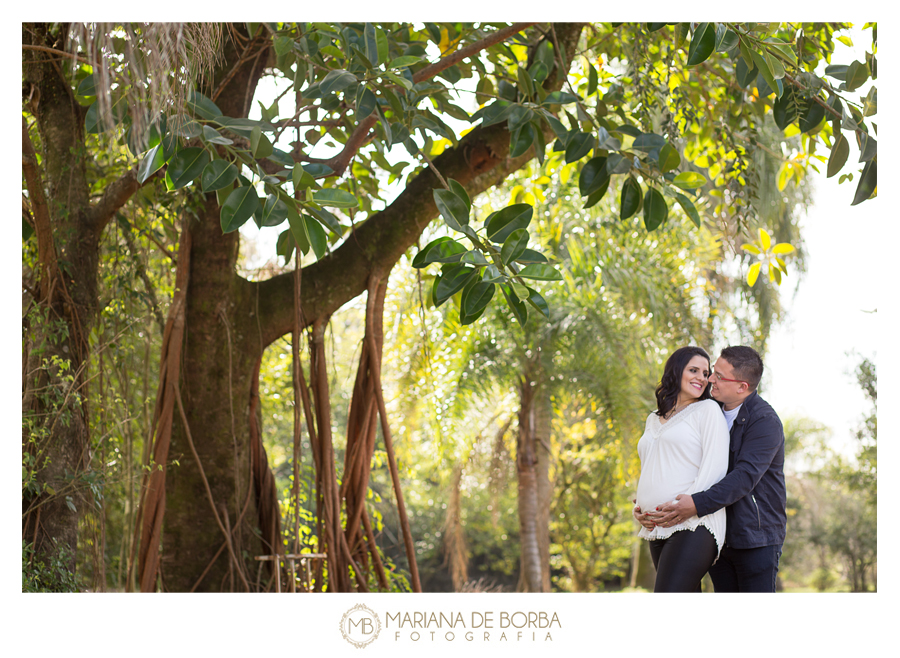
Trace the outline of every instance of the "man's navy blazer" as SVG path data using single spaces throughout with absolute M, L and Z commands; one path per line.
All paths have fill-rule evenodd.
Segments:
M 726 507 L 726 546 L 742 549 L 782 544 L 785 538 L 786 524 L 786 488 L 784 474 L 784 439 L 782 423 L 771 406 L 755 392 L 744 400 L 730 432 L 730 450 L 727 474 L 722 480 L 705 491 L 691 495 L 699 517 Z

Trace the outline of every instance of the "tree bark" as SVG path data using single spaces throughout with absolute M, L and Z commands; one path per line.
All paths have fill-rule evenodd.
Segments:
M 187 294 L 187 328 L 184 353 L 182 396 L 191 434 L 216 502 L 227 507 L 235 543 L 252 556 L 263 550 L 251 529 L 256 525 L 256 501 L 249 495 L 251 481 L 248 445 L 252 371 L 266 346 L 294 329 L 294 275 L 289 272 L 258 283 L 247 281 L 235 273 L 239 233 L 222 235 L 214 196 L 205 197 L 197 211 L 199 220 L 192 224 L 191 278 Z M 389 207 L 365 220 L 335 252 L 303 270 L 301 305 L 305 326 L 324 321 L 336 310 L 365 290 L 372 272 L 386 272 L 419 237 L 426 226 L 437 216 L 432 194 L 439 181 L 430 169 L 416 176 Z M 166 479 L 167 513 L 163 534 L 162 583 L 170 591 L 186 591 L 195 585 L 224 540 L 204 498 L 200 472 L 188 448 L 184 428 L 174 424 L 171 458 L 179 460 Z M 509 134 L 503 124 L 474 130 L 435 160 L 435 166 L 443 175 L 460 181 L 472 197 L 496 184 L 531 158 L 531 153 L 509 160 Z M 246 59 L 214 100 L 225 115 L 246 116 L 246 98 L 252 98 L 260 70 L 256 66 L 264 57 Z M 230 588 L 236 567 L 221 550 L 197 589 L 217 591 Z M 567 62 L 571 59 L 581 26 L 561 25 L 556 34 L 567 49 Z M 225 72 L 235 58 L 226 52 Z
M 27 130 L 23 123 L 23 166 L 30 201 L 34 210 L 41 273 L 39 307 L 45 315 L 31 326 L 25 351 L 31 356 L 23 384 L 23 419 L 33 419 L 34 427 L 23 426 L 23 452 L 37 459 L 35 489 L 23 492 L 23 540 L 32 541 L 39 560 L 65 548 L 70 551 L 67 565 L 74 573 L 77 538 L 78 508 L 83 504 L 79 477 L 89 464 L 87 401 L 83 395 L 89 354 L 87 337 L 96 320 L 99 238 L 102 226 L 93 220 L 86 174 L 83 115 L 55 57 L 37 49 L 23 51 L 23 97 L 35 118 L 42 156 L 40 171 Z M 23 43 L 64 49 L 66 25 L 57 26 L 55 33 L 47 24 L 23 24 Z M 34 390 L 54 391 L 54 395 L 31 395 Z

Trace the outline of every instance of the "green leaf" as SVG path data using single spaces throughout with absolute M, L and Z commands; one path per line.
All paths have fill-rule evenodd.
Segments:
M 548 264 L 531 264 L 524 267 L 519 273 L 519 277 L 535 280 L 556 281 L 562 280 L 562 276 L 555 268 Z
M 313 192 L 313 201 L 321 205 L 342 208 L 356 208 L 360 205 L 358 199 L 352 194 L 339 188 L 329 188 L 318 190 Z
M 317 163 L 308 164 L 302 165 L 304 171 L 310 174 L 314 178 L 319 178 L 328 176 L 334 173 L 332 169 L 326 165 Z
M 500 99 L 496 99 L 493 103 L 484 107 L 481 115 L 482 127 L 487 127 L 487 126 L 506 121 L 514 105 L 508 101 Z
M 591 159 L 583 166 L 579 175 L 578 185 L 581 196 L 589 196 L 603 186 L 606 181 L 607 185 L 610 177 L 606 170 L 607 156 L 599 156 Z
M 513 231 L 504 242 L 501 251 L 501 259 L 504 264 L 508 266 L 511 262 L 517 261 L 520 256 L 524 253 L 530 236 L 525 228 Z
M 517 68 L 517 84 L 519 89 L 525 97 L 529 98 L 534 95 L 534 84 L 527 70 L 520 65 Z
M 496 285 L 492 283 L 478 280 L 478 277 L 472 277 L 472 283 L 465 288 L 461 297 L 460 310 L 460 320 L 462 325 L 466 325 L 470 324 L 483 314 L 484 311 L 494 294 Z
M 675 177 L 672 183 L 681 189 L 690 190 L 701 187 L 707 183 L 707 179 L 703 174 L 696 172 L 682 172 Z
M 550 310 L 548 304 L 540 294 L 530 287 L 526 286 L 526 290 L 528 291 L 528 297 L 526 301 L 544 315 L 546 319 L 550 319 Z
M 312 217 L 307 215 L 302 216 L 312 249 L 316 256 L 317 260 L 321 259 L 327 252 L 328 248 L 328 240 L 324 229 L 321 224 Z
M 773 118 L 779 129 L 784 130 L 792 123 L 796 120 L 799 109 L 799 97 L 790 87 L 783 95 L 774 102 L 773 109 Z
M 681 157 L 676 148 L 667 143 L 660 149 L 659 158 L 659 167 L 661 172 L 665 173 L 676 169 L 681 164 Z
M 80 82 L 76 90 L 76 95 L 84 97 L 97 96 L 97 81 L 94 74 L 90 74 Z
M 394 73 L 389 71 L 384 74 L 396 84 L 402 87 L 407 90 L 412 90 L 413 82 L 403 76 Z
M 765 59 L 761 54 L 755 51 L 751 51 L 751 55 L 755 65 L 759 70 L 761 75 L 771 90 L 775 93 L 777 98 L 781 98 L 783 94 L 783 86 L 780 80 L 776 80 Z M 769 95 L 760 90 L 761 95 Z
M 600 187 L 589 195 L 585 202 L 583 208 L 588 209 L 597 204 L 605 195 L 609 188 L 611 179 L 610 177 L 606 177 Z
M 649 187 L 647 192 L 644 197 L 643 206 L 643 214 L 644 222 L 648 232 L 655 230 L 666 220 L 668 212 L 668 207 L 664 197 L 656 188 Z
M 473 278 L 478 276 L 478 269 L 466 266 L 467 265 L 450 265 L 442 274 L 436 284 L 434 292 L 434 297 L 436 306 L 440 306 L 456 293 L 464 288 L 467 283 Z
M 801 132 L 809 132 L 817 128 L 824 118 L 825 114 L 825 108 L 819 103 L 811 99 L 809 107 L 800 120 L 799 125 Z
M 590 133 L 575 131 L 570 136 L 566 144 L 565 155 L 565 161 L 567 164 L 577 161 L 586 155 L 594 147 L 595 143 L 594 136 Z
M 774 49 L 785 58 L 794 66 L 798 65 L 797 55 L 795 53 L 793 45 L 773 38 L 768 38 L 764 41 L 769 49 Z
M 252 129 L 250 139 L 251 150 L 253 157 L 259 159 L 269 157 L 273 152 L 273 145 L 266 135 L 263 134 L 261 128 L 258 126 Z
M 279 236 L 276 243 L 276 251 L 277 255 L 283 256 L 286 264 L 292 257 L 295 247 L 295 243 L 290 229 L 285 229 Z
M 640 133 L 634 140 L 632 144 L 632 149 L 648 153 L 661 148 L 667 143 L 664 137 L 654 133 Z
M 186 108 L 196 116 L 206 120 L 210 120 L 222 116 L 222 112 L 211 100 L 201 93 L 196 91 L 190 91 L 186 105 Z
M 449 237 L 444 236 L 430 242 L 416 254 L 412 262 L 412 267 L 417 269 L 426 267 L 427 265 L 435 262 L 444 263 L 457 262 L 467 251 L 465 246 Z
M 332 93 L 336 93 L 354 84 L 358 83 L 358 78 L 347 70 L 336 69 L 329 72 L 320 83 L 320 89 L 323 96 Z
M 759 70 L 755 65 L 752 60 L 749 66 L 742 56 L 737 62 L 735 69 L 735 73 L 736 79 L 741 88 L 745 88 L 754 81 L 755 81 L 759 74 Z
M 641 187 L 637 180 L 630 175 L 624 182 L 621 190 L 620 199 L 620 218 L 623 220 L 630 218 L 636 213 L 641 203 Z
M 304 255 L 310 251 L 310 241 L 305 222 L 299 213 L 288 205 L 288 219 L 290 230 L 293 236 L 296 245 Z
M 301 166 L 295 166 L 292 171 L 292 183 L 295 190 L 303 190 L 316 184 L 315 183 L 312 175 Z
M 242 186 L 232 191 L 222 206 L 220 214 L 220 222 L 223 233 L 228 233 L 238 229 L 254 214 L 259 207 L 259 199 L 255 188 L 251 186 Z
M 628 158 L 618 153 L 613 153 L 608 158 L 606 165 L 607 174 L 611 176 L 612 175 L 626 173 L 632 168 L 632 161 Z
M 849 65 L 846 74 L 846 80 L 844 84 L 845 88 L 849 91 L 854 91 L 868 80 L 869 76 L 869 70 L 867 64 L 863 62 L 855 61 Z
M 238 173 L 237 167 L 225 160 L 217 159 L 209 163 L 204 169 L 201 175 L 201 188 L 204 193 L 212 192 L 226 187 L 230 185 L 236 180 Z
M 533 208 L 530 204 L 521 203 L 511 205 L 489 215 L 485 222 L 486 231 L 488 239 L 499 244 L 504 243 L 511 233 L 518 229 L 527 228 L 533 216 Z
M 233 140 L 223 136 L 215 129 L 207 125 L 202 125 L 202 137 L 204 141 L 211 144 L 226 145 L 232 144 Z
M 524 326 L 527 320 L 527 308 L 524 302 L 520 301 L 508 284 L 501 284 L 500 287 L 503 294 L 514 316 L 520 325 Z
M 851 206 L 854 206 L 870 198 L 877 187 L 877 160 L 870 160 L 864 167 L 860 177 L 860 180 Z
M 269 194 L 264 203 L 259 220 L 259 227 L 269 227 L 278 226 L 286 220 L 288 215 L 288 205 L 274 194 Z
M 465 188 L 460 183 L 453 179 L 448 179 L 448 185 L 450 190 L 466 204 L 467 210 L 471 208 L 471 201 Z
M 701 219 L 695 206 L 691 200 L 686 196 L 680 193 L 675 192 L 674 196 L 683 209 L 687 214 L 696 227 L 700 228 L 701 224 Z
M 142 185 L 145 181 L 165 164 L 163 145 L 160 143 L 155 146 L 146 154 L 138 168 L 137 177 L 137 182 Z
M 357 90 L 356 99 L 356 118 L 357 122 L 361 121 L 368 116 L 374 111 L 377 104 L 377 99 L 374 93 L 363 84 L 360 84 Z
M 535 132 L 531 123 L 526 123 L 514 132 L 511 136 L 509 158 L 516 158 L 524 154 L 533 143 L 535 139 Z
M 579 101 L 579 97 L 570 93 L 559 91 L 551 91 L 540 105 L 547 106 L 557 104 L 568 104 Z
M 395 69 L 410 66 L 419 62 L 423 61 L 422 57 L 409 55 L 405 55 L 393 59 L 386 67 L 390 69 Z
M 506 277 L 500 273 L 499 269 L 494 264 L 490 264 L 483 269 L 482 280 L 489 283 L 497 283 L 506 281 Z
M 694 31 L 689 48 L 687 66 L 695 66 L 708 59 L 715 49 L 716 41 L 716 28 L 714 23 L 700 23 Z
M 860 143 L 860 155 L 859 162 L 868 162 L 877 156 L 877 143 L 875 138 L 869 133 L 862 133 L 861 136 L 858 132 L 857 138 Z
M 774 78 L 777 80 L 783 79 L 785 74 L 785 70 L 783 65 L 779 59 L 771 54 L 768 50 L 764 50 L 763 55 L 768 66 Z
M 311 204 L 306 207 L 310 213 L 337 236 L 341 236 L 343 233 L 343 229 L 336 217 L 331 212 Z
M 465 201 L 451 190 L 435 189 L 433 192 L 433 197 L 436 205 L 442 217 L 447 225 L 451 228 L 457 231 L 462 231 L 464 226 L 468 225 L 469 221 L 469 207 L 467 203 L 468 197 Z
M 35 234 L 35 230 L 23 216 L 22 221 L 22 238 L 23 242 L 28 240 Z
M 480 250 L 473 249 L 464 253 L 458 262 L 479 266 L 490 264 Z
M 538 263 L 548 263 L 547 258 L 541 253 L 531 249 L 526 248 L 516 261 L 521 264 Z
M 738 45 L 738 36 L 734 31 L 727 29 L 724 24 L 720 24 L 716 32 L 716 52 L 728 52 Z
M 378 53 L 378 49 L 376 33 L 376 29 L 374 25 L 367 22 L 364 27 L 363 35 L 364 41 L 364 49 L 366 58 L 376 66 L 380 63 Z
M 847 139 L 842 133 L 838 133 L 835 137 L 830 154 L 827 167 L 827 178 L 831 178 L 840 171 L 848 159 L 849 153 L 849 143 Z
M 168 165 L 166 176 L 167 186 L 170 191 L 185 187 L 201 174 L 211 159 L 205 149 L 198 147 L 191 147 L 177 152 Z
M 877 114 L 877 87 L 872 86 L 863 101 L 863 116 L 866 117 Z

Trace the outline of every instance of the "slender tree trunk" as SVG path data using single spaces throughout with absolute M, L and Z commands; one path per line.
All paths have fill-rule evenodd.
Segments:
M 550 463 L 552 458 L 551 439 L 552 406 L 548 388 L 544 385 L 537 390 L 534 402 L 534 451 L 537 462 L 536 469 L 538 503 L 537 518 L 537 531 L 540 556 L 542 591 L 550 592 L 550 510 L 553 492 L 550 477 Z
M 538 521 L 538 480 L 536 462 L 534 423 L 534 399 L 535 389 L 526 370 L 520 388 L 519 430 L 516 459 L 518 482 L 518 509 L 520 529 L 521 569 L 520 588 L 527 592 L 543 592 Z

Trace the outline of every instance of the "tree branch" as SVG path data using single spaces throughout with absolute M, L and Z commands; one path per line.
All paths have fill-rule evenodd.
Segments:
M 429 79 L 466 58 L 502 41 L 534 24 L 535 23 L 517 23 L 500 30 L 475 43 L 469 45 L 454 52 L 435 63 L 425 67 L 413 75 L 413 84 Z M 369 131 L 373 128 L 377 120 L 377 115 L 374 112 L 360 122 L 348 139 L 340 153 L 330 159 L 322 160 L 310 160 L 327 165 L 335 172 L 335 176 L 341 176 L 358 150 L 367 141 Z
M 92 223 L 96 231 L 102 231 L 117 210 L 121 208 L 141 186 L 137 181 L 135 170 L 131 168 L 115 181 L 108 185 L 99 201 L 91 209 Z
M 95 65 L 88 60 L 75 54 L 48 47 L 28 44 L 23 44 L 21 48 L 25 49 L 34 50 L 59 55 L 68 58 L 77 60 L 78 61 L 93 66 Z
M 22 122 L 22 166 L 33 214 L 34 226 L 38 241 L 38 259 L 42 270 L 40 280 L 41 298 L 46 299 L 50 291 L 51 282 L 57 278 L 59 274 L 55 244 L 53 240 L 52 229 L 48 205 L 36 158 L 35 150 L 28 134 L 27 124 L 23 115 Z
M 430 167 L 424 170 L 409 182 L 405 190 L 384 210 L 371 216 L 355 229 L 355 240 L 346 240 L 331 254 L 304 269 L 302 308 L 306 326 L 330 314 L 365 290 L 370 272 L 377 270 L 388 271 L 409 247 L 415 244 L 422 232 L 437 214 L 432 192 L 440 183 Z M 533 147 L 516 159 L 508 159 L 510 135 L 504 123 L 474 129 L 461 139 L 457 147 L 445 151 L 435 159 L 435 166 L 445 177 L 459 181 L 472 197 L 497 184 L 533 157 Z M 293 326 L 293 281 L 291 271 L 261 282 L 245 284 L 259 288 L 247 297 L 259 300 L 258 309 L 263 348 L 291 331 Z M 582 26 L 577 24 L 558 24 L 558 40 L 567 53 L 567 62 L 571 60 Z M 566 76 L 557 74 L 547 86 L 548 90 L 557 90 Z

